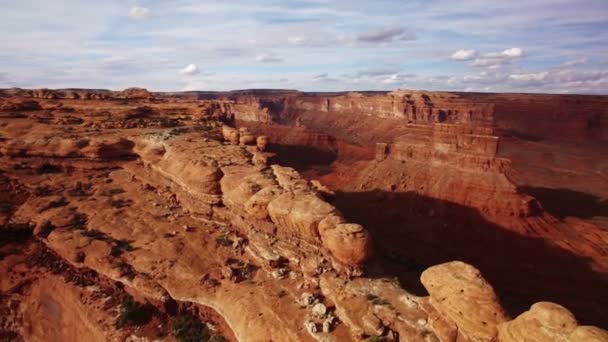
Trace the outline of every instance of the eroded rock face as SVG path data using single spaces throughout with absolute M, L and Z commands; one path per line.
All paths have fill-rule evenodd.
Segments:
M 389 188 L 394 191 L 414 191 L 419 194 L 475 208 L 481 211 L 484 215 L 493 216 L 526 217 L 535 215 L 541 212 L 539 203 L 531 197 L 518 192 L 516 185 L 508 179 L 506 173 L 510 168 L 510 160 L 496 157 L 498 146 L 498 137 L 494 136 L 491 128 L 446 124 L 433 125 L 410 125 L 411 132 L 398 138 L 391 144 L 379 143 L 376 147 L 376 163 L 369 166 L 368 170 L 363 172 L 360 181 L 364 189 Z M 398 168 L 407 170 L 407 174 L 393 172 Z
M 599 328 L 583 326 L 578 327 L 576 319 L 572 313 L 561 305 L 549 302 L 540 302 L 531 306 L 530 310 L 525 312 L 512 321 L 503 323 L 498 326 L 498 337 L 501 342 L 531 341 L 536 342 L 544 342 L 563 341 L 567 342 L 582 341 L 608 341 L 608 332 Z
M 315 241 L 319 239 L 318 225 L 321 220 L 330 215 L 336 213 L 336 208 L 324 201 L 314 194 L 285 193 L 269 203 L 268 208 L 269 214 L 273 222 L 277 223 L 283 228 L 294 234 L 300 235 L 307 240 L 311 241 Z
M 421 281 L 431 296 L 431 304 L 440 312 L 455 323 L 458 328 L 460 334 L 473 341 L 493 341 L 496 337 L 498 324 L 505 322 L 507 318 L 491 285 L 484 279 L 479 271 L 470 265 L 456 261 L 431 267 L 422 273 Z

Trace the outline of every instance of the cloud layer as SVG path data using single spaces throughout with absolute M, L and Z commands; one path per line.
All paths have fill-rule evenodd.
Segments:
M 154 90 L 181 90 L 185 89 L 222 90 L 252 88 L 287 88 L 316 91 L 359 90 L 385 90 L 397 88 L 412 88 L 436 90 L 583 93 L 608 94 L 608 2 L 601 0 L 464 1 L 456 6 L 454 1 L 442 0 L 413 1 L 370 0 L 237 0 L 222 2 L 208 0 L 140 1 L 109 0 L 98 2 L 85 2 L 77 0 L 55 0 L 52 7 L 44 0 L 31 0 L 4 3 L 0 18 L 0 87 L 80 87 L 120 89 L 138 85 Z M 204 65 L 205 73 L 201 73 L 197 65 Z

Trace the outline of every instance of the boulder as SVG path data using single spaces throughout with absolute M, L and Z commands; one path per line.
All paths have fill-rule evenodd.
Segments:
M 608 342 L 608 331 L 592 326 L 578 326 L 572 333 L 569 337 L 569 342 Z
M 329 215 L 337 212 L 336 208 L 330 204 L 324 201 L 317 196 L 311 193 L 306 193 L 296 194 L 289 192 L 281 195 L 270 202 L 268 206 L 268 211 L 271 218 L 278 228 L 296 235 L 310 242 L 314 242 L 318 241 L 319 234 L 318 229 L 319 222 Z
M 259 136 L 256 140 L 256 144 L 259 151 L 263 152 L 266 150 L 268 143 L 268 138 L 269 137 L 261 135 L 263 136 Z
M 324 245 L 331 253 L 334 258 L 340 262 L 347 265 L 360 265 L 370 257 L 372 249 L 372 241 L 369 232 L 360 225 L 351 223 L 341 223 L 336 225 L 333 229 L 327 229 L 324 227 L 321 237 Z
M 239 131 L 235 128 L 226 125 L 222 125 L 222 135 L 224 139 L 224 140 L 229 142 L 233 145 L 238 145 L 240 142 L 240 136 Z
M 255 136 L 251 133 L 248 131 L 243 131 L 239 132 L 240 135 L 239 140 L 239 144 L 242 146 L 250 145 L 254 145 L 256 142 Z
M 269 219 L 268 209 L 268 205 L 272 200 L 284 192 L 279 187 L 275 186 L 269 186 L 262 189 L 256 193 L 245 202 L 244 208 L 246 213 L 257 219 Z
M 472 266 L 462 262 L 455 261 L 434 266 L 424 271 L 421 276 L 421 282 L 430 294 L 430 303 L 444 316 L 455 323 L 460 333 L 473 341 L 494 341 L 498 332 L 497 325 L 506 321 L 507 317 L 492 287 L 482 276 L 479 270 Z
M 578 327 L 576 319 L 570 311 L 562 306 L 551 302 L 541 302 L 533 304 L 530 309 L 520 315 L 515 320 L 498 325 L 498 335 L 499 341 L 504 342 L 528 341 L 537 342 L 545 342 L 562 341 L 566 342 L 593 341 L 608 341 L 608 332 L 595 327 Z
M 218 167 L 212 160 L 190 159 L 187 155 L 174 153 L 170 150 L 165 153 L 163 158 L 158 164 L 158 170 L 162 172 L 165 176 L 172 180 L 194 195 L 220 195 L 221 191 L 219 182 L 223 175 L 222 171 Z

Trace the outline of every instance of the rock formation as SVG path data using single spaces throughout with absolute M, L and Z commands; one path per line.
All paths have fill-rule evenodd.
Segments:
M 491 286 L 485 280 L 477 269 L 461 262 L 452 262 L 431 267 L 422 273 L 421 281 L 430 294 L 430 304 L 455 324 L 462 335 L 466 338 L 473 341 L 493 341 L 497 334 L 497 325 L 506 321 L 506 316 Z
M 498 337 L 500 341 L 509 342 L 521 341 L 525 340 L 542 342 L 557 341 L 566 341 L 570 342 L 581 341 L 604 341 L 608 340 L 608 332 L 604 330 L 594 327 L 584 326 L 578 326 L 576 319 L 567 309 L 557 304 L 548 302 L 540 302 L 533 305 L 530 310 L 525 312 L 512 321 L 506 322 L 499 325 L 499 332 Z

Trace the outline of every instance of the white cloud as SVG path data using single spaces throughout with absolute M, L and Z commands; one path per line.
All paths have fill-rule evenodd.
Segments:
M 262 63 L 276 63 L 283 62 L 284 59 L 282 57 L 268 54 L 261 54 L 256 57 L 256 61 Z
M 379 43 L 390 42 L 398 40 L 404 40 L 402 41 L 412 40 L 416 39 L 415 35 L 407 29 L 400 27 L 386 27 L 388 28 L 383 28 L 369 31 L 362 33 L 357 36 L 357 40 L 361 42 L 370 43 Z
M 188 65 L 179 71 L 180 74 L 189 76 L 197 74 L 200 72 L 198 66 L 195 64 L 190 64 Z
M 585 58 L 578 58 L 580 59 L 571 60 L 559 65 L 558 68 L 571 68 L 576 66 L 583 65 L 587 63 L 587 59 Z
M 451 59 L 461 61 L 465 61 L 470 60 L 476 57 L 477 55 L 477 51 L 472 49 L 462 49 L 455 52 L 451 55 Z
M 545 80 L 549 73 L 547 72 L 539 72 L 535 73 L 525 73 L 513 74 L 509 75 L 509 79 L 520 82 L 539 82 Z
M 523 57 L 525 54 L 524 50 L 520 48 L 515 47 L 513 48 L 507 49 L 502 52 L 501 54 L 506 57 L 510 58 L 514 58 Z
M 128 16 L 133 19 L 144 19 L 150 17 L 151 13 L 151 11 L 149 8 L 136 6 L 132 7 L 129 11 Z
M 472 66 L 493 68 L 495 69 L 505 64 L 512 63 L 526 56 L 526 52 L 522 48 L 514 47 L 505 50 L 501 52 L 490 53 L 484 54 L 473 61 Z

